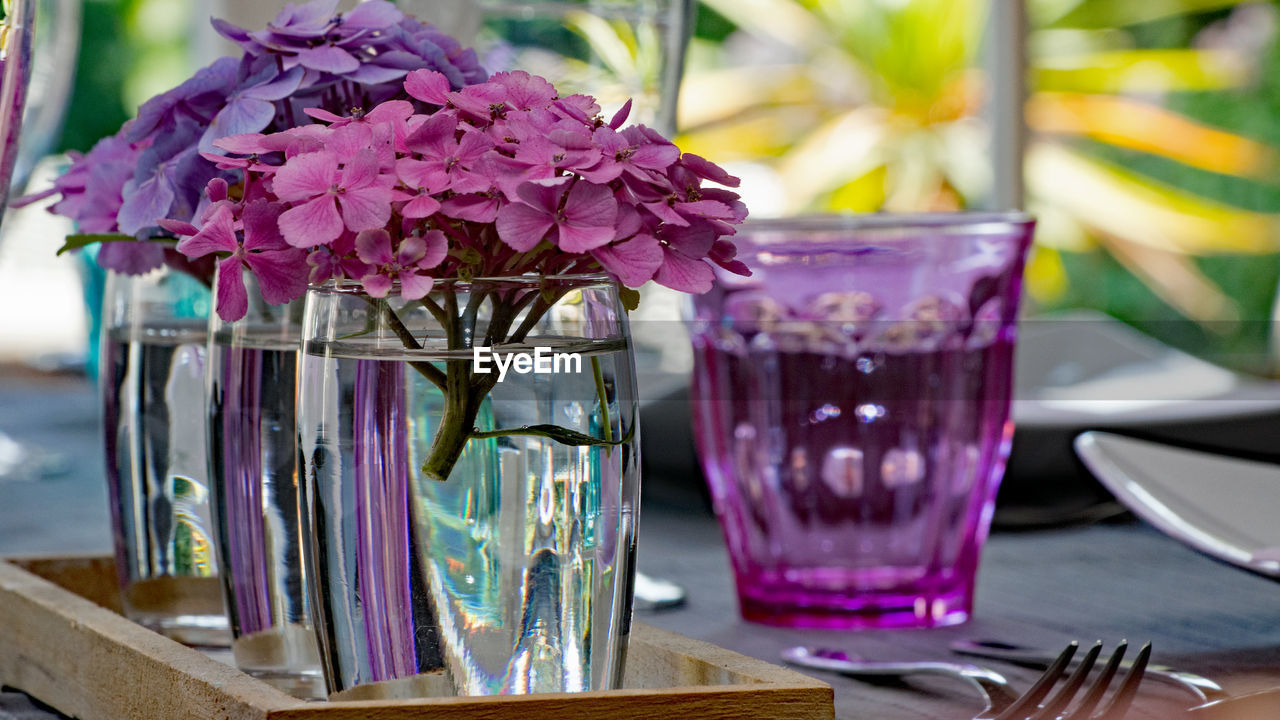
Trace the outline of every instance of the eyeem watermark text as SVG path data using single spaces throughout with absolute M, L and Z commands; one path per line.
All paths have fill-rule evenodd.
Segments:
M 494 353 L 490 347 L 478 346 L 473 348 L 473 368 L 476 373 L 488 374 L 492 372 L 491 367 L 496 367 L 499 374 L 498 382 L 502 382 L 510 369 L 520 374 L 582 373 L 582 360 L 579 353 L 566 353 L 554 352 L 545 347 L 536 347 L 533 352 Z

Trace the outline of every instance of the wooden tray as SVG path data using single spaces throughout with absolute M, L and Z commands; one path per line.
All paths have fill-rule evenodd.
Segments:
M 386 701 L 304 702 L 121 617 L 113 560 L 101 556 L 0 560 L 0 684 L 21 689 L 66 714 L 86 720 L 173 720 L 184 718 L 243 720 L 390 720 L 431 718 L 440 720 L 573 719 L 667 720 L 758 717 L 782 720 L 831 720 L 834 716 L 832 689 L 816 679 L 699 641 L 637 623 L 631 637 L 624 690 L 497 697 L 460 697 Z

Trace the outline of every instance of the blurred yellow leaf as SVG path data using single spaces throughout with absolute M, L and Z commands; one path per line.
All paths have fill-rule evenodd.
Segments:
M 885 145 L 890 132 L 888 112 L 882 108 L 866 107 L 844 113 L 813 130 L 784 156 L 778 166 L 779 175 L 788 192 L 788 205 L 795 210 L 806 209 L 815 197 L 827 194 L 850 181 L 863 175 L 885 161 Z
M 809 130 L 821 122 L 824 109 L 811 106 L 761 107 L 739 115 L 732 119 L 698 128 L 694 131 L 678 135 L 674 140 L 685 151 L 727 162 L 737 160 L 757 160 L 782 155 L 795 143 L 803 139 Z
M 678 127 L 687 131 L 695 130 L 704 125 L 731 119 L 740 114 L 762 106 L 809 103 L 815 106 L 824 105 L 820 93 L 811 79 L 806 67 L 794 65 L 760 67 L 737 67 L 704 72 L 689 76 L 682 83 L 680 95 Z
M 1033 247 L 1026 264 L 1025 277 L 1027 291 L 1035 301 L 1044 304 L 1056 303 L 1063 297 L 1069 288 L 1070 282 L 1059 250 L 1037 244 Z
M 1192 166 L 1219 173 L 1266 179 L 1274 178 L 1277 165 L 1277 152 L 1268 145 L 1195 122 L 1167 109 L 1122 97 L 1068 93 L 1036 93 L 1028 102 L 1026 115 L 1029 126 L 1039 132 L 1081 135 L 1119 146 L 1161 155 Z
M 1277 216 L 1238 210 L 1183 192 L 1162 186 L 1153 181 L 1078 155 L 1058 145 L 1042 142 L 1028 150 L 1026 168 L 1028 186 L 1045 201 L 1069 213 L 1085 226 L 1128 242 L 1146 245 L 1171 252 L 1190 254 L 1253 254 L 1274 252 L 1279 249 Z
M 1220 90 L 1243 85 L 1248 80 L 1247 65 L 1237 53 L 1231 51 L 1184 49 L 1144 49 L 1138 50 L 1109 51 L 1042 58 L 1032 70 L 1034 88 L 1042 90 L 1104 93 Z
M 880 165 L 834 191 L 825 203 L 827 208 L 853 212 L 874 212 L 880 209 L 885 200 L 885 188 L 887 169 L 884 165 Z

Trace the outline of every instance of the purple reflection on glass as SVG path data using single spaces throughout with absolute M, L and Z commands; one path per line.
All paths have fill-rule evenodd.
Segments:
M 410 587 L 409 501 L 408 456 L 405 417 L 404 363 L 392 361 L 358 360 L 353 401 L 354 463 L 357 523 L 357 578 L 372 677 L 368 681 L 383 681 L 417 673 Z
M 266 561 L 262 488 L 262 350 L 223 348 L 225 393 L 222 432 L 222 452 L 229 461 L 224 464 L 223 476 L 226 498 L 219 510 L 230 515 L 221 525 L 221 531 L 227 534 L 223 544 L 227 549 L 239 630 L 242 635 L 272 628 L 271 588 Z

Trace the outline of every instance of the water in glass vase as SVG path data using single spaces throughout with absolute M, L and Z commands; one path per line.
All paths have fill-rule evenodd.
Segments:
M 594 690 L 618 687 L 622 673 L 621 655 L 614 651 L 629 631 L 637 472 L 634 370 L 626 340 L 562 340 L 538 338 L 548 352 L 579 355 L 576 365 L 566 356 L 559 372 L 510 372 L 479 401 L 471 437 L 443 483 L 421 471 L 449 434 L 446 394 L 421 371 L 424 359 L 441 371 L 462 366 L 472 373 L 471 352 L 430 356 L 373 350 L 356 340 L 308 344 L 300 425 L 301 451 L 306 462 L 318 572 L 318 623 L 328 632 L 321 642 L 338 691 L 362 684 L 360 698 L 379 694 L 369 683 L 410 686 L 414 695 L 470 695 Z M 499 349 L 534 356 L 533 343 Z M 565 444 L 588 436 L 601 444 Z
M 228 575 L 223 578 L 229 617 L 235 639 L 232 648 L 238 668 L 298 697 L 323 698 L 323 680 L 311 621 L 301 557 L 302 532 L 299 519 L 295 409 L 298 342 L 242 332 L 226 345 L 216 332 L 210 364 L 210 435 L 213 511 L 217 523 L 220 560 Z
M 103 408 L 109 497 L 114 507 L 117 559 L 127 617 L 178 641 L 195 645 L 228 645 L 230 636 L 215 567 L 208 496 L 205 415 L 203 411 L 206 327 L 198 321 L 187 324 L 112 331 L 102 351 Z

